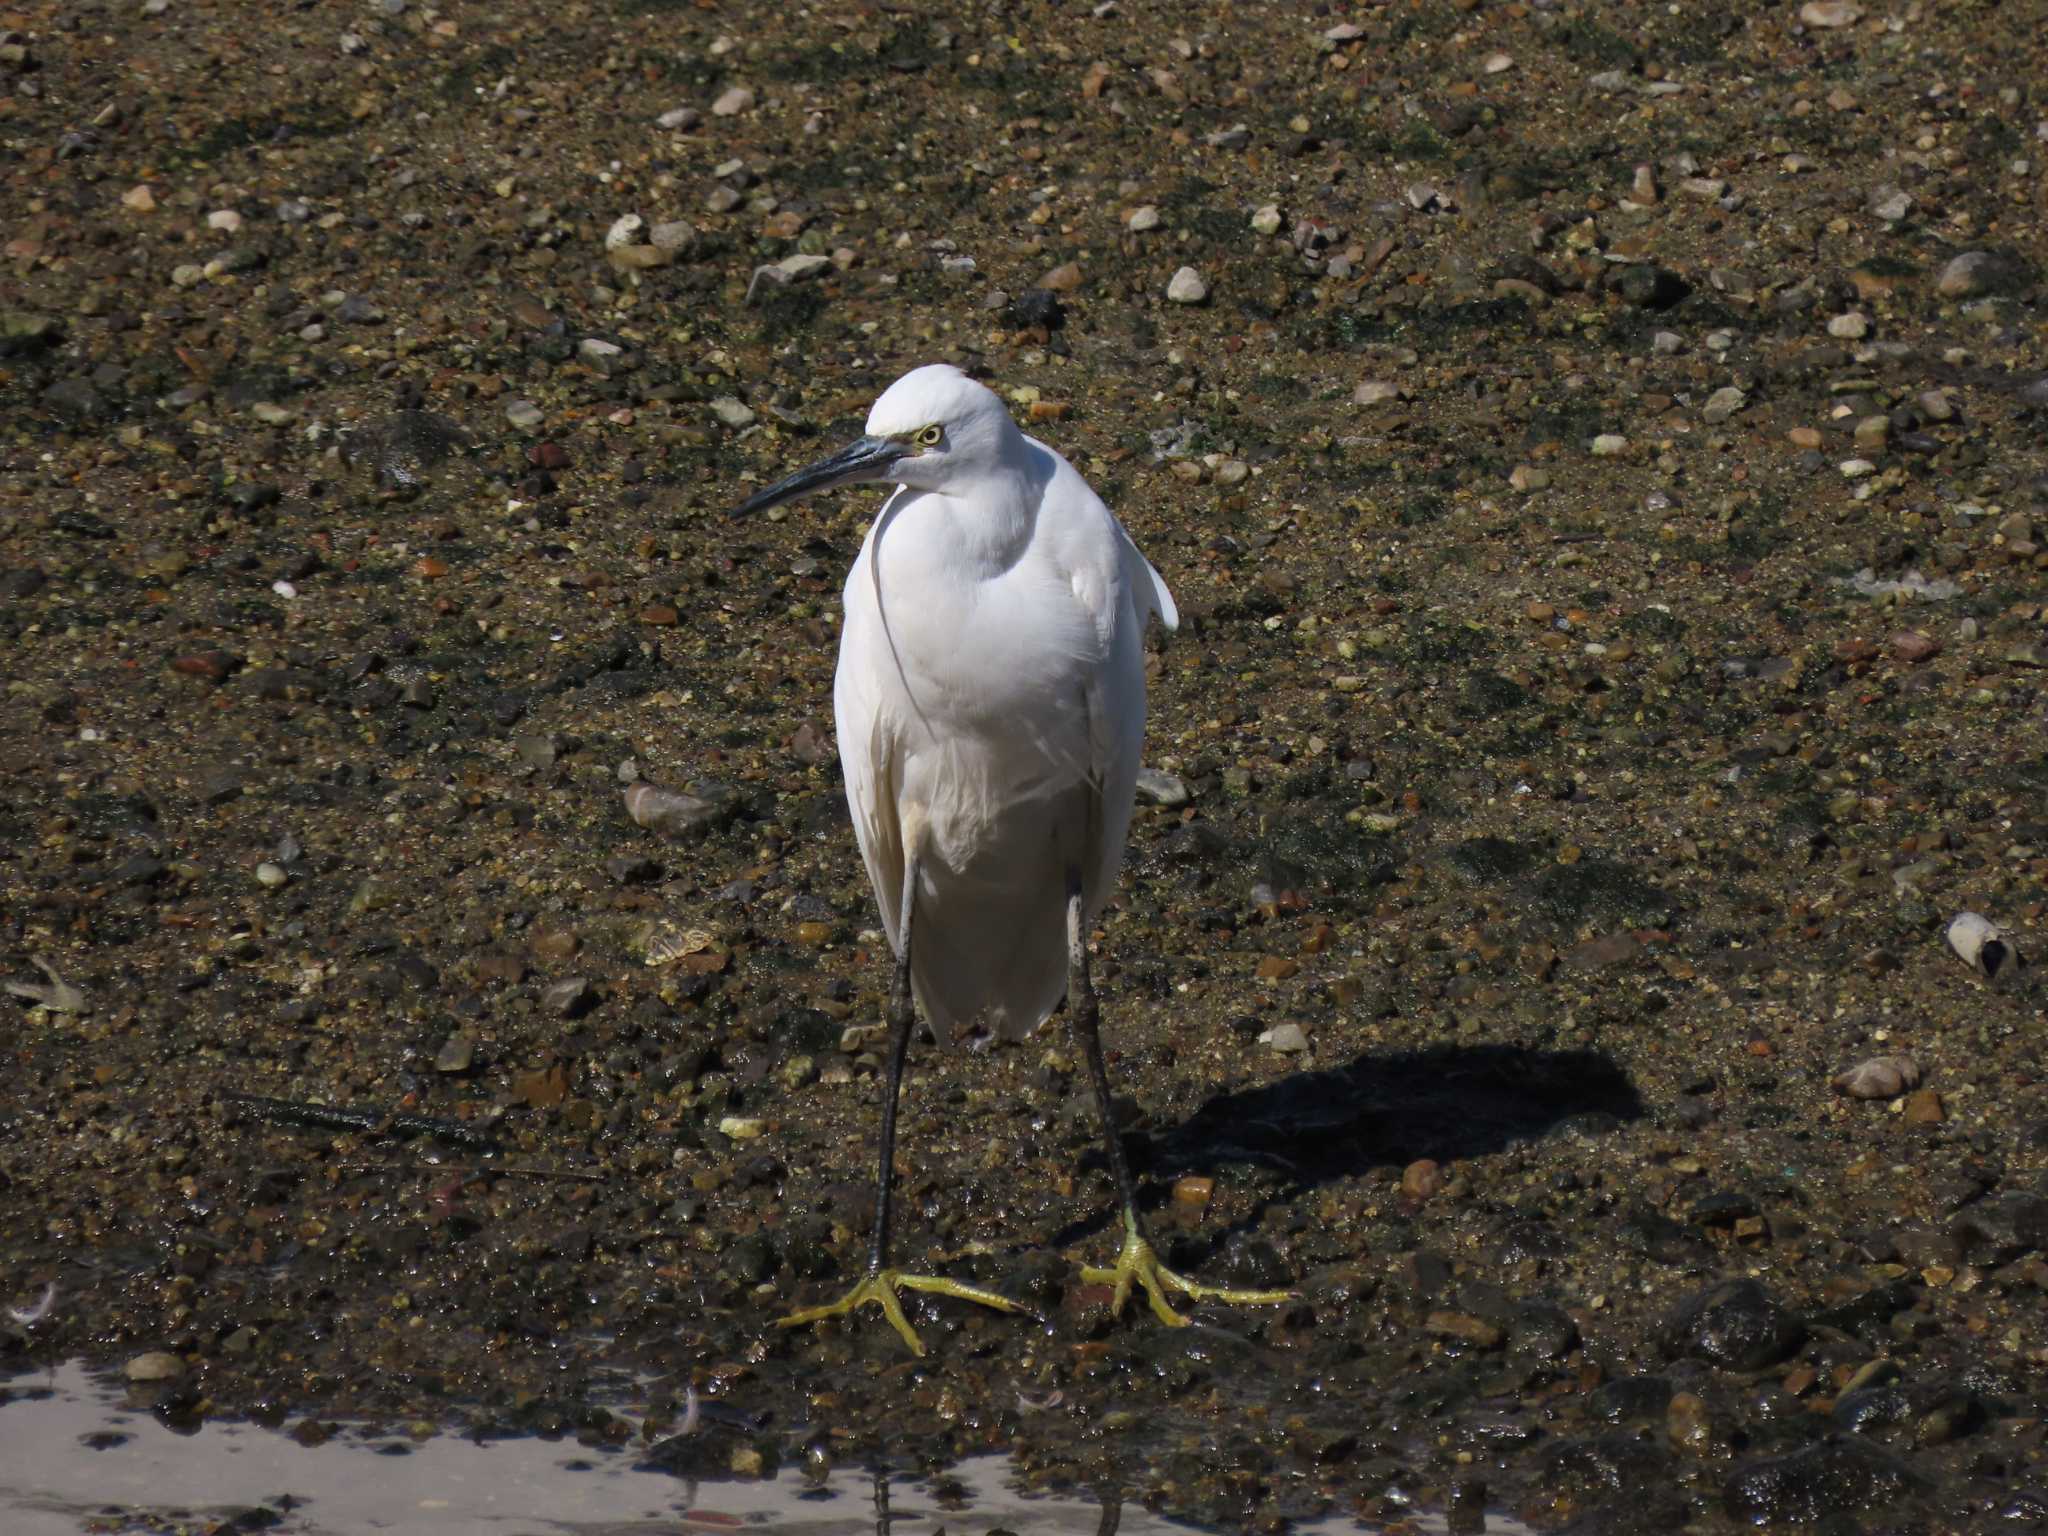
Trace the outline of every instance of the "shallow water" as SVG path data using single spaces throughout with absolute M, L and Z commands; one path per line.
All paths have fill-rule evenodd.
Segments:
M 315 1447 L 250 1423 L 211 1422 L 184 1434 L 130 1403 L 123 1387 L 72 1362 L 50 1373 L 14 1378 L 0 1404 L 0 1529 L 12 1536 L 74 1536 L 88 1530 L 165 1531 L 199 1521 L 306 1536 L 381 1531 L 598 1536 L 742 1529 L 791 1536 L 926 1536 L 941 1530 L 1031 1533 L 1114 1531 L 1120 1536 L 1152 1536 L 1203 1529 L 1157 1516 L 1137 1505 L 1020 1492 L 1006 1457 L 977 1457 L 932 1480 L 840 1469 L 820 1484 L 798 1478 L 699 1482 L 638 1466 L 638 1451 L 595 1449 L 571 1441 L 424 1439 L 354 1425 Z M 1327 1519 L 1294 1527 L 1301 1536 L 1390 1531 L 1349 1519 Z M 1444 1530 L 1441 1518 L 1423 1517 L 1397 1527 L 1402 1536 L 1431 1536 Z M 1496 1535 L 1523 1529 L 1494 1515 L 1485 1528 Z

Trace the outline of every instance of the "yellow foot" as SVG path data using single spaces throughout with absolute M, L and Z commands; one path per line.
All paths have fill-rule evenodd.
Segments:
M 1209 1286 L 1185 1278 L 1164 1267 L 1141 1231 L 1133 1214 L 1126 1212 L 1123 1247 L 1113 1268 L 1082 1267 L 1083 1279 L 1091 1283 L 1113 1283 L 1112 1316 L 1120 1316 L 1134 1282 L 1144 1290 L 1154 1314 L 1168 1326 L 1187 1326 L 1188 1320 L 1167 1302 L 1165 1292 L 1175 1291 L 1194 1300 L 1213 1300 L 1236 1305 L 1277 1305 L 1294 1299 L 1295 1292 L 1284 1290 L 1251 1290 Z
M 1006 1312 L 1026 1312 L 1022 1305 L 994 1291 L 945 1278 L 886 1269 L 868 1274 L 837 1302 L 802 1310 L 777 1320 L 777 1327 L 807 1326 L 829 1317 L 852 1314 L 859 1306 L 872 1302 L 880 1307 L 887 1319 L 918 1357 L 927 1353 L 904 1313 L 897 1293 L 899 1287 L 961 1299 Z

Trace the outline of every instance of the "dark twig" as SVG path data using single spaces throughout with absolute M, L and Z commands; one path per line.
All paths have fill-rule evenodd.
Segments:
M 225 1101 L 243 1108 L 265 1122 L 294 1128 L 344 1130 L 401 1136 L 430 1135 L 449 1143 L 489 1151 L 497 1148 L 489 1132 L 463 1121 L 401 1112 L 328 1105 L 228 1092 L 222 1094 Z
M 573 1182 L 598 1182 L 605 1176 L 597 1171 L 551 1169 L 531 1166 L 486 1164 L 468 1166 L 415 1163 L 366 1161 L 336 1165 L 343 1172 L 412 1172 L 460 1177 L 465 1184 L 502 1177 Z

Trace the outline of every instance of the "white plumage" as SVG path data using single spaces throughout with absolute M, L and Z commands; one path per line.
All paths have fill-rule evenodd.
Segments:
M 1115 885 L 1128 830 L 1146 715 L 1142 631 L 1154 612 L 1173 628 L 1178 616 L 1166 587 L 1101 500 L 1063 456 L 1018 430 L 996 395 L 952 368 L 937 364 L 909 372 L 877 400 L 866 425 L 871 439 L 944 423 L 945 448 L 896 463 L 898 486 L 880 512 L 849 575 L 835 689 L 837 739 L 857 838 L 892 944 L 897 947 L 907 839 L 924 837 L 911 962 L 916 996 L 939 1039 L 976 1022 L 1012 1039 L 1030 1032 L 1054 1010 L 1067 987 L 1066 886 L 1069 869 L 1081 872 L 1084 918 L 1093 920 Z
M 1146 716 L 1142 632 L 1154 613 L 1173 628 L 1178 618 L 1167 588 L 1102 502 L 1062 456 L 1020 432 L 996 396 L 951 367 L 929 365 L 903 376 L 876 401 L 861 440 L 749 498 L 742 514 L 853 481 L 895 482 L 848 577 L 834 700 L 839 748 L 857 838 L 896 957 L 871 1246 L 865 1277 L 838 1300 L 781 1318 L 783 1326 L 807 1325 L 877 1304 L 914 1352 L 924 1351 L 901 1306 L 900 1289 L 946 1295 L 1005 1311 L 1021 1310 L 997 1291 L 939 1276 L 907 1273 L 888 1264 L 896 1114 L 916 1000 L 941 1041 L 976 1022 L 1008 1038 L 1029 1033 L 1066 996 L 1106 1134 L 1105 1153 L 1122 1202 L 1124 1238 L 1114 1268 L 1083 1268 L 1083 1278 L 1111 1283 L 1115 1311 L 1140 1286 L 1161 1322 L 1184 1325 L 1167 1293 L 1239 1303 L 1276 1304 L 1288 1294 L 1201 1285 L 1162 1266 L 1146 1235 L 1135 1184 L 1116 1133 L 1084 940 L 1115 882 L 1130 821 Z

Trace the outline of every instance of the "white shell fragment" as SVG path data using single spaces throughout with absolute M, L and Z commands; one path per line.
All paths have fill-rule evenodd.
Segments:
M 57 1288 L 54 1282 L 48 1282 L 37 1301 L 25 1308 L 7 1307 L 7 1315 L 18 1326 L 25 1329 L 34 1327 L 49 1313 L 57 1298 Z
M 9 981 L 3 985 L 8 994 L 41 1006 L 53 1013 L 84 1014 L 91 1011 L 86 994 L 63 978 L 48 962 L 39 957 L 32 957 L 32 963 L 48 978 L 47 985 Z
M 1978 913 L 1965 911 L 1957 915 L 1948 926 L 1945 935 L 1950 948 L 1969 966 L 1988 978 L 1995 976 L 2008 965 L 2018 968 L 2020 958 L 2007 932 Z
M 645 947 L 645 959 L 648 966 L 658 966 L 670 963 L 685 956 L 706 951 L 712 948 L 715 942 L 714 936 L 702 928 L 681 928 L 674 925 L 663 925 L 649 934 Z
M 795 253 L 776 262 L 756 267 L 749 282 L 744 302 L 754 304 L 757 290 L 764 281 L 773 287 L 784 287 L 813 278 L 831 269 L 834 264 L 830 257 L 821 254 Z
M 1837 1092 L 1856 1099 L 1892 1099 L 1917 1086 L 1921 1079 L 1920 1067 L 1911 1056 L 1892 1055 L 1868 1059 L 1848 1068 L 1833 1079 L 1832 1086 Z
M 638 826 L 668 836 L 688 836 L 702 831 L 716 819 L 720 808 L 714 803 L 684 792 L 665 790 L 645 782 L 638 782 L 626 789 L 623 797 L 628 814 Z

